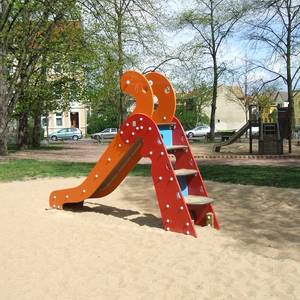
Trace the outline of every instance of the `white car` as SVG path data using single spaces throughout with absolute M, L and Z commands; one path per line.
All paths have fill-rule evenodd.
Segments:
M 204 136 L 210 132 L 210 126 L 203 124 L 204 125 L 199 125 L 193 129 L 189 130 L 185 132 L 188 138 L 190 138 Z
M 112 139 L 117 135 L 118 129 L 116 128 L 107 128 L 102 131 L 97 133 L 92 134 L 91 137 L 93 139 L 95 139 L 99 141 L 103 139 Z

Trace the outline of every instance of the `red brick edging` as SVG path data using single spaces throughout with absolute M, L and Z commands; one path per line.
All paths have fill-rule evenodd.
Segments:
M 298 155 L 250 155 L 252 154 L 246 155 L 237 155 L 233 154 L 215 155 L 197 155 L 197 154 L 193 156 L 197 159 L 300 159 L 300 156 Z

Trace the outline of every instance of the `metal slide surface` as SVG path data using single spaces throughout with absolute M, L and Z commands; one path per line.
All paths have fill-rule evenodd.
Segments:
M 250 127 L 250 123 L 248 122 L 242 127 L 233 135 L 227 140 L 223 142 L 215 144 L 214 144 L 213 148 L 214 152 L 220 152 L 221 147 L 229 145 L 233 143 L 245 133 Z

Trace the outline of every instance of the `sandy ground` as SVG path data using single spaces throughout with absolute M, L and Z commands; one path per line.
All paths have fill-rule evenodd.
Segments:
M 240 299 L 300 299 L 300 190 L 231 185 L 208 182 L 209 195 L 216 199 L 215 207 L 223 229 L 219 231 L 209 228 L 198 228 L 199 239 L 162 230 L 151 178 L 128 177 L 118 189 L 106 198 L 88 200 L 85 208 L 79 211 L 59 211 L 47 209 L 48 195 L 54 189 L 73 186 L 83 179 L 48 179 L 0 184 L 0 299 L 8 300 L 13 299 L 137 299 Z

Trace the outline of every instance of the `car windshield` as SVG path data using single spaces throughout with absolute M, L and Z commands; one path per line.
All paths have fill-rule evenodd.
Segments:
M 109 131 L 109 129 L 105 129 L 101 132 L 104 133 L 110 132 Z

